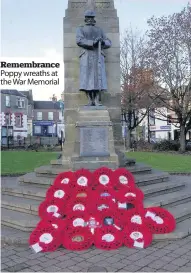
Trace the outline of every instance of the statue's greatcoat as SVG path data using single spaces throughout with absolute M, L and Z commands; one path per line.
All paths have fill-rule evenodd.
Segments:
M 105 57 L 103 51 L 101 51 L 101 65 L 98 65 L 99 55 L 98 48 L 94 48 L 93 43 L 96 38 L 100 37 L 104 40 L 105 44 L 101 49 L 107 49 L 111 47 L 111 41 L 107 38 L 105 34 L 101 28 L 94 25 L 84 25 L 86 26 L 81 26 L 77 28 L 76 38 L 76 42 L 78 46 L 83 48 L 83 49 L 79 57 L 80 59 L 80 91 L 104 90 L 105 92 L 107 89 L 107 83 L 105 67 Z M 101 74 L 100 72 L 101 69 Z

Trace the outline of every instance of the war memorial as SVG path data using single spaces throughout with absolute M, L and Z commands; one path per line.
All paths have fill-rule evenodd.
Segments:
M 36 169 L 32 172 L 18 178 L 18 182 L 14 185 L 8 183 L 2 187 L 2 240 L 7 243 L 28 244 L 29 236 L 39 222 L 38 210 L 40 205 L 45 199 L 47 190 L 54 182 L 56 176 L 63 172 L 74 171 L 86 169 L 92 172 L 102 167 L 107 167 L 114 171 L 120 167 L 125 168 L 135 176 L 136 186 L 140 188 L 144 195 L 144 208 L 155 207 L 164 207 L 173 215 L 176 221 L 176 227 L 174 231 L 166 234 L 155 234 L 152 240 L 180 239 L 188 236 L 191 232 L 191 196 L 184 182 L 176 181 L 166 173 L 154 170 L 147 166 L 128 160 L 123 153 L 123 145 L 121 131 L 121 120 L 120 61 L 120 36 L 119 21 L 113 0 L 85 1 L 87 0 L 69 0 L 63 23 L 64 42 L 63 51 L 65 70 L 64 78 L 65 82 L 65 117 L 66 139 L 61 159 L 51 161 L 49 166 L 43 166 Z

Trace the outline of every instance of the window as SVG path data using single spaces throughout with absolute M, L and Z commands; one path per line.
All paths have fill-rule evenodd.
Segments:
M 48 126 L 48 134 L 52 134 L 54 131 L 54 127 L 52 126 Z
M 42 112 L 37 112 L 37 120 L 42 120 Z
M 59 121 L 63 121 L 63 116 L 64 118 L 63 112 L 64 111 L 59 111 Z
M 53 120 L 53 112 L 48 112 L 48 120 Z
M 156 136 L 156 132 L 152 132 L 154 131 L 150 132 L 150 138 L 153 140 L 155 140 Z
M 16 114 L 15 117 L 15 126 L 17 127 L 21 127 L 22 125 L 22 119 L 21 115 Z
M 18 98 L 17 100 L 17 104 L 18 108 L 25 108 L 25 99 L 23 98 Z
M 151 126 L 155 125 L 155 110 L 153 109 L 152 108 L 149 112 L 149 123 Z
M 173 124 L 172 123 L 172 116 L 171 115 L 167 115 L 167 125 Z
M 34 126 L 34 133 L 37 134 L 41 134 L 41 126 Z
M 6 107 L 10 107 L 10 96 L 6 96 Z
M 5 116 L 6 125 L 11 125 L 11 114 L 7 113 Z

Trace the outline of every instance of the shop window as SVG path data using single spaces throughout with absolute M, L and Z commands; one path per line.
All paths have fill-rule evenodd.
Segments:
M 37 134 L 41 134 L 41 126 L 34 126 L 34 133 Z

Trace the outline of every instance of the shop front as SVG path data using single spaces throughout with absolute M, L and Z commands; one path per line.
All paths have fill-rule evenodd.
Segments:
M 57 135 L 56 129 L 56 125 L 54 121 L 33 121 L 33 136 L 45 136 L 49 137 L 53 136 L 56 137 Z

